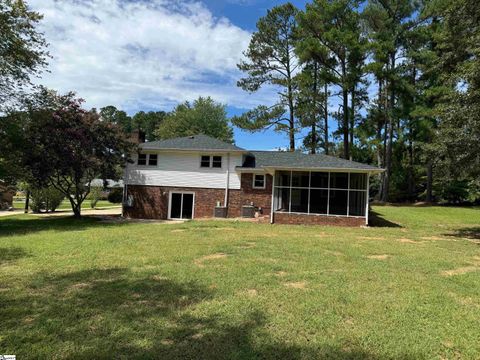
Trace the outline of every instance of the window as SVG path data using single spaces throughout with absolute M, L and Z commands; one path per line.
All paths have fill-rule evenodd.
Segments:
M 148 163 L 149 166 L 157 166 L 157 162 L 158 156 L 157 154 L 149 154 L 149 158 Z
M 147 154 L 138 154 L 138 165 L 146 165 L 147 161 Z
M 213 156 L 212 159 L 212 167 L 215 168 L 221 168 L 222 166 L 222 157 L 220 156 Z
M 201 162 L 200 166 L 203 167 L 210 167 L 210 156 L 201 156 Z
M 205 168 L 221 168 L 222 166 L 222 156 L 216 156 L 202 155 L 201 158 L 200 163 L 200 167 Z
M 265 189 L 265 175 L 259 174 L 254 174 L 253 177 L 253 188 L 260 189 Z
M 137 164 L 142 166 L 146 166 L 148 163 L 148 166 L 157 166 L 158 160 L 158 155 L 156 154 L 147 154 L 141 153 L 139 154 L 138 155 L 138 159 Z

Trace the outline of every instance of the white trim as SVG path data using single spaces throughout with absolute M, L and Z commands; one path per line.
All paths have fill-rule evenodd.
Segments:
M 366 208 L 365 212 L 366 224 L 368 227 L 369 223 L 369 180 L 370 174 L 367 174 L 367 180 L 366 197 Z
M 274 214 L 275 198 L 274 194 L 275 188 L 275 171 L 274 174 L 272 176 L 272 195 L 271 206 L 270 223 L 273 224 L 274 220 Z
M 192 204 L 192 219 L 194 219 L 195 213 L 194 215 L 195 207 L 195 192 L 189 191 L 184 191 L 173 190 L 169 191 L 168 214 L 167 219 L 172 220 L 185 220 L 187 219 L 179 218 L 172 218 L 171 216 L 172 194 L 182 194 L 181 203 L 180 215 L 182 216 L 183 210 L 183 194 L 191 194 L 193 195 Z
M 265 189 L 266 187 L 266 174 L 251 174 L 253 175 L 252 178 L 253 182 L 252 185 L 252 189 Z M 263 186 L 261 187 L 255 186 L 255 177 L 257 176 L 263 176 Z

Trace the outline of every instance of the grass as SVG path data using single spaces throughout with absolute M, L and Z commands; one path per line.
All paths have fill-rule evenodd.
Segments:
M 224 221 L 197 221 L 180 224 L 134 223 L 108 223 L 89 218 L 77 221 L 67 218 L 41 218 L 25 215 L 0 218 L 0 353 L 17 354 L 20 359 L 58 358 L 225 359 L 364 359 L 479 359 L 480 352 L 480 209 L 444 207 L 376 207 L 374 221 L 379 227 L 361 228 L 287 226 Z
M 122 205 L 120 204 L 116 204 L 108 202 L 110 201 L 104 200 L 99 200 L 96 206 L 97 210 L 99 208 L 108 208 L 119 207 Z M 58 206 L 57 210 L 71 210 L 71 205 L 69 201 L 67 200 L 63 200 L 59 207 Z M 24 209 L 25 205 L 25 201 L 14 201 L 12 206 L 16 209 Z M 87 210 L 91 208 L 89 200 L 85 200 L 82 204 L 82 209 L 86 209 Z

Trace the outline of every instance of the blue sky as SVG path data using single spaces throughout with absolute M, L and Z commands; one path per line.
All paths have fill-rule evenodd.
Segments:
M 39 82 L 51 88 L 64 92 L 73 90 L 86 101 L 86 106 L 99 108 L 108 105 L 114 105 L 132 114 L 140 110 L 171 110 L 176 104 L 202 96 L 211 96 L 214 100 L 226 104 L 229 116 L 239 114 L 260 104 L 271 104 L 276 100 L 275 88 L 266 88 L 254 94 L 247 94 L 236 86 L 236 81 L 242 76 L 236 66 L 248 44 L 258 18 L 265 15 L 268 9 L 285 1 L 261 0 L 206 0 L 202 1 L 154 0 L 129 1 L 121 0 L 87 0 L 81 1 L 29 0 L 30 6 L 45 15 L 40 27 L 50 44 L 51 58 L 48 71 Z M 235 138 L 237 145 L 251 149 L 270 149 L 288 146 L 288 140 L 285 135 L 269 131 L 250 134 L 235 128 Z M 307 1 L 292 1 L 296 6 L 303 9 Z

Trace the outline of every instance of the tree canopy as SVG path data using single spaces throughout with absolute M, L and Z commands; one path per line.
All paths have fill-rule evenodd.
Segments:
M 188 102 L 177 105 L 174 110 L 167 115 L 155 132 L 156 136 L 161 139 L 166 139 L 175 137 L 188 136 L 199 134 L 207 135 L 228 142 L 233 142 L 233 131 L 229 124 L 226 112 L 225 105 L 215 102 L 211 97 L 200 97 L 192 103 Z

